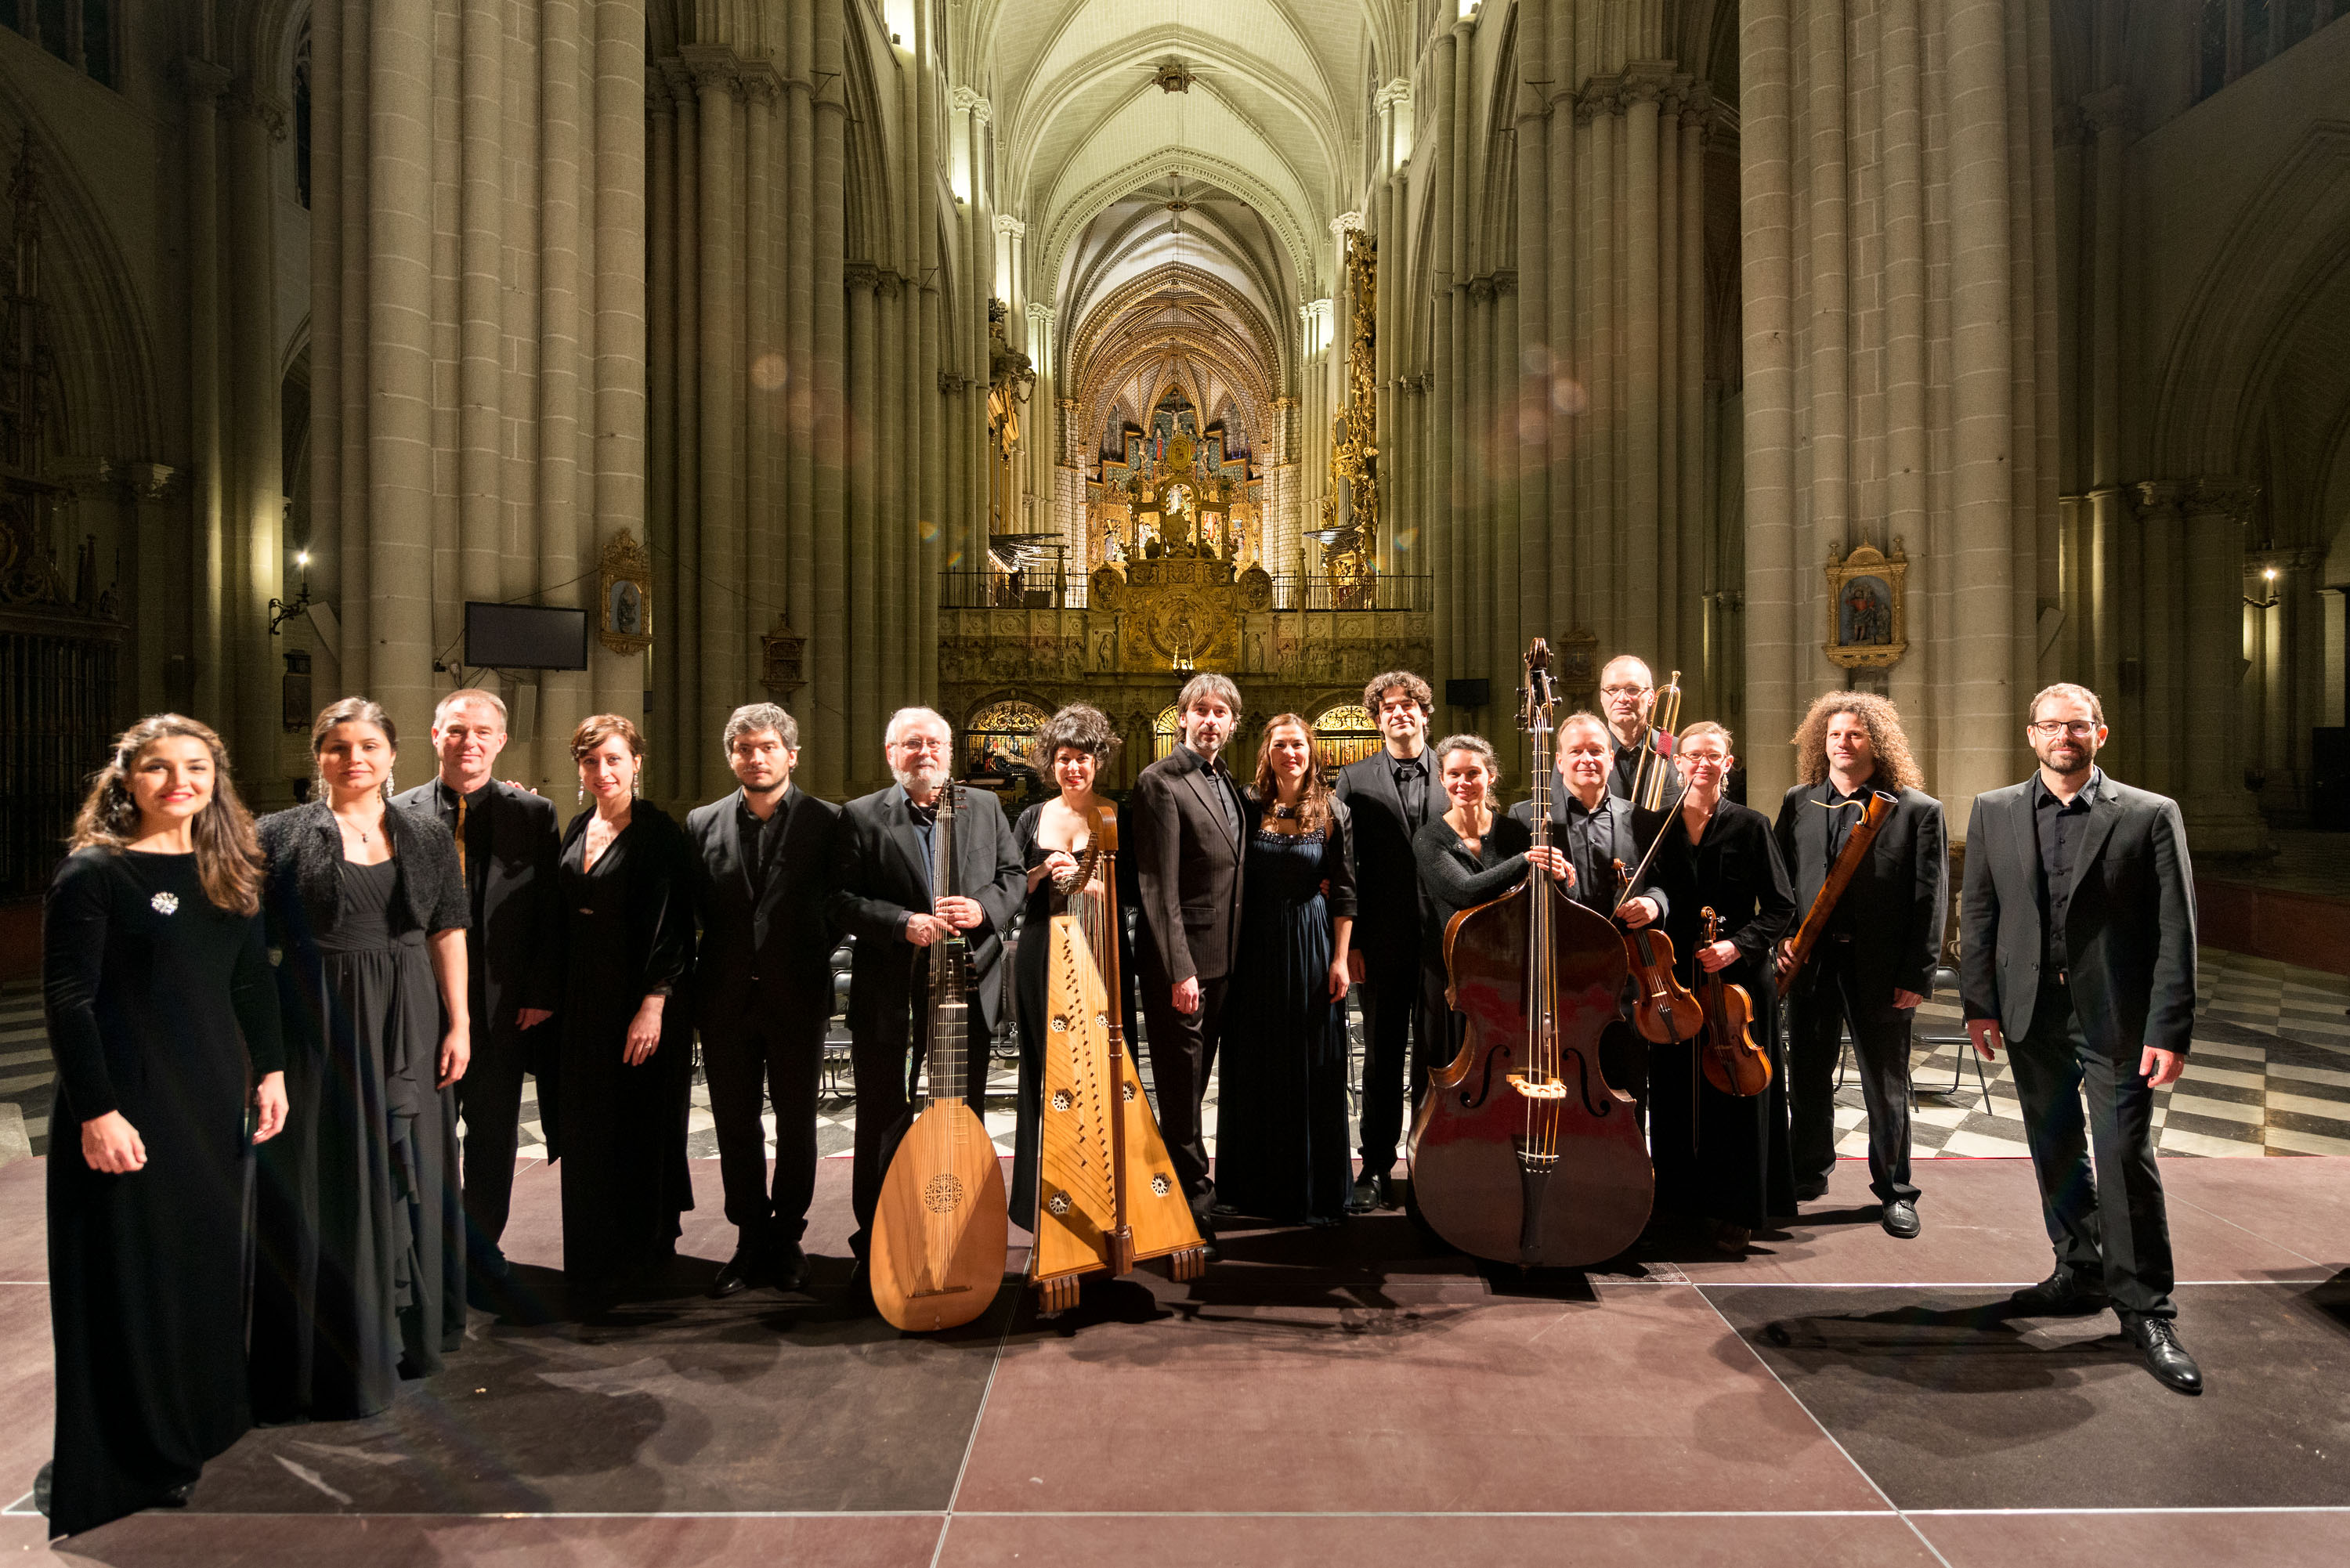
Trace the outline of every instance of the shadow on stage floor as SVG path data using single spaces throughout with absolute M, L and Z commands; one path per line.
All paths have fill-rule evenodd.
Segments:
M 1650 1555 L 1664 1563 L 2006 1563 L 2020 1554 L 2336 1563 L 2350 1557 L 2350 1159 L 2164 1161 L 2182 1269 L 2180 1332 L 2211 1381 L 2199 1400 L 2169 1394 L 2147 1376 L 2111 1319 L 2012 1320 L 2004 1296 L 2046 1266 L 2028 1165 L 1998 1159 L 1920 1161 L 1925 1236 L 1901 1243 L 1875 1225 L 1863 1168 L 1842 1162 L 1828 1199 L 1736 1261 L 1669 1227 L 1608 1268 L 1527 1277 L 1452 1255 L 1397 1211 L 1317 1231 L 1226 1230 L 1223 1262 L 1187 1286 L 1153 1272 L 1089 1282 L 1076 1309 L 1045 1319 L 1009 1284 L 985 1317 L 951 1335 L 908 1338 L 848 1305 L 847 1163 L 826 1161 L 811 1225 L 811 1288 L 708 1301 L 700 1292 L 732 1243 L 706 1160 L 679 1259 L 656 1289 L 598 1317 L 573 1315 L 560 1282 L 555 1173 L 533 1164 L 516 1182 L 517 1309 L 473 1316 L 465 1349 L 375 1420 L 255 1431 L 208 1469 L 187 1511 L 140 1515 L 64 1543 L 54 1559 L 120 1564 L 671 1563 L 743 1560 L 863 1564 L 1093 1563 L 1144 1552 L 1156 1562 L 1253 1564 L 1373 1560 L 1439 1564 Z M 47 1449 L 49 1379 L 37 1164 L 0 1172 L 0 1477 L 26 1484 Z M 41 1563 L 43 1523 L 19 1505 L 0 1521 L 0 1549 Z

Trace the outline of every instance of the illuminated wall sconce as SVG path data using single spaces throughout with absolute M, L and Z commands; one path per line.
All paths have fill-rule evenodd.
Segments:
M 2245 595 L 2243 601 L 2246 606 L 2257 609 L 2265 609 L 2276 606 L 2281 600 L 2275 587 L 2280 575 L 2276 566 L 2263 568 L 2262 575 L 2266 597 L 2258 600 Z
M 284 624 L 288 620 L 307 614 L 311 602 L 311 597 L 307 579 L 307 568 L 310 561 L 309 554 L 306 549 L 296 552 L 296 564 L 303 572 L 296 598 L 291 603 L 274 597 L 269 602 L 269 631 L 272 636 L 280 635 Z

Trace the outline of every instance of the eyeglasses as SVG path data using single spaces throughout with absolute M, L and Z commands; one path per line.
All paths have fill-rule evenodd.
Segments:
M 2061 721 L 2034 721 L 2027 726 L 2033 733 L 2051 739 L 2061 732 L 2075 738 L 2086 738 L 2093 734 L 2098 726 L 2095 722 L 2086 720 Z
M 1636 696 L 1643 694 L 1650 689 L 1638 685 L 1613 685 L 1601 688 L 1602 696 Z

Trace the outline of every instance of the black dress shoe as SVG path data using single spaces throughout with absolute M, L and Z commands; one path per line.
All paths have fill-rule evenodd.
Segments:
M 2164 1386 L 2184 1394 L 2199 1395 L 2204 1386 L 2199 1366 L 2178 1343 L 2173 1322 L 2168 1318 L 2135 1317 L 2124 1321 L 2125 1333 L 2137 1345 L 2150 1371 Z
M 1920 1220 L 1913 1205 L 1906 1200 L 1895 1199 L 1884 1204 L 1881 1221 L 1884 1231 L 1898 1239 L 1913 1239 L 1919 1235 L 1922 1228 Z
M 1798 1183 L 1794 1189 L 1794 1197 L 1798 1202 L 1814 1201 L 1825 1196 L 1829 1183 L 1824 1179 Z
M 1209 1227 L 1201 1226 L 1203 1261 L 1211 1264 L 1222 1261 L 1222 1256 L 1216 1234 Z
M 1366 1172 L 1356 1180 L 1346 1206 L 1348 1213 L 1362 1214 L 1393 1207 L 1395 1202 L 1391 1181 L 1388 1174 L 1383 1172 Z
M 190 1503 L 197 1482 L 191 1480 L 171 1489 L 165 1492 L 156 1506 L 172 1509 L 185 1509 Z
M 53 1491 L 54 1462 L 45 1462 L 39 1469 L 33 1485 L 33 1501 L 36 1511 L 45 1518 L 49 1516 Z
M 2110 1303 L 2103 1289 L 2085 1282 L 2068 1269 L 2059 1268 L 2042 1282 L 2012 1292 L 2008 1304 L 2011 1316 L 2052 1316 L 2082 1315 L 2103 1311 Z
M 803 1249 L 798 1241 L 784 1242 L 773 1251 L 767 1266 L 767 1283 L 780 1292 L 797 1292 L 805 1289 L 806 1275 L 806 1259 Z
M 739 1293 L 755 1282 L 762 1271 L 762 1254 L 754 1249 L 741 1247 L 722 1269 L 705 1293 L 710 1299 L 723 1299 Z

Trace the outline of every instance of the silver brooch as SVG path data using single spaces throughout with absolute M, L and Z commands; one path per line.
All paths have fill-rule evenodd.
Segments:
M 151 898 L 151 907 L 159 913 L 168 916 L 176 912 L 180 901 L 176 894 L 167 891 L 159 891 Z

